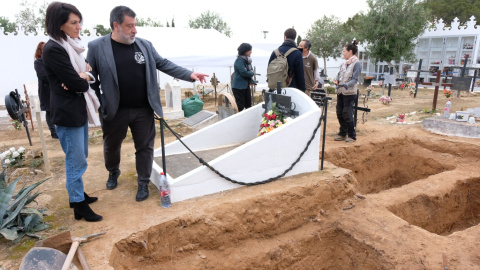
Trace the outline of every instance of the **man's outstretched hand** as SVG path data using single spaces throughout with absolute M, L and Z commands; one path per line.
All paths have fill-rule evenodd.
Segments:
M 190 77 L 193 80 L 200 81 L 202 83 L 206 83 L 206 77 L 209 77 L 209 75 L 197 72 L 193 72 Z

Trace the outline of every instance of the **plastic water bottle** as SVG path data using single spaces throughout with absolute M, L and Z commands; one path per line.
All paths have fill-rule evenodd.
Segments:
M 446 103 L 444 113 L 444 117 L 447 118 L 450 116 L 451 105 L 451 101 L 449 99 Z
M 160 193 L 161 200 L 161 204 L 163 208 L 167 208 L 171 206 L 170 192 L 170 188 L 166 177 L 164 173 L 165 172 L 161 172 L 159 181 Z

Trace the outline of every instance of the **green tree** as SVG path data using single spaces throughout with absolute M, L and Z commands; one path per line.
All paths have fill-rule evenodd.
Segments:
M 18 34 L 17 29 L 16 23 L 12 22 L 10 22 L 8 18 L 3 16 L 0 16 L 0 28 L 1 26 L 4 30 L 4 34 L 9 33 L 15 33 L 15 35 Z
M 393 66 L 391 61 L 400 62 L 401 60 L 414 61 L 415 59 L 414 51 L 416 38 L 423 33 L 428 24 L 426 11 L 420 5 L 416 0 L 368 0 L 369 10 L 363 20 L 362 31 L 362 36 L 367 43 L 366 50 L 369 56 L 377 61 L 386 61 L 389 66 Z
M 431 24 L 435 24 L 439 19 L 443 19 L 443 22 L 449 25 L 455 17 L 458 17 L 460 22 L 462 24 L 470 20 L 470 18 L 473 14 L 477 20 L 480 19 L 480 0 L 457 0 L 453 1 L 449 0 L 425 0 L 422 4 L 430 13 L 428 18 Z
M 342 25 L 343 28 L 346 33 L 349 33 L 350 36 L 354 38 L 360 42 L 363 41 L 363 37 L 361 35 L 363 27 L 363 21 L 365 17 L 366 16 L 362 13 L 358 13 L 353 16 L 354 17 L 349 17 L 346 22 Z
M 314 22 L 310 28 L 307 33 L 307 38 L 312 44 L 311 51 L 319 57 L 323 58 L 324 62 L 324 69 L 325 73 L 327 72 L 326 63 L 327 58 L 331 57 L 335 59 L 341 55 L 343 48 L 344 44 L 351 39 L 348 33 L 345 32 L 339 19 L 333 15 L 324 17 Z
M 98 24 L 94 27 L 94 28 L 96 32 L 96 35 L 99 36 L 103 36 L 108 34 L 112 31 L 111 30 L 110 28 L 105 28 L 105 26 Z
M 142 27 L 142 26 L 159 27 L 163 27 L 163 24 L 159 21 L 155 21 L 151 18 L 149 17 L 145 19 L 143 18 L 138 17 L 137 19 L 136 17 L 136 22 L 137 26 Z
M 297 47 L 299 45 L 302 40 L 302 38 L 299 34 L 297 37 L 296 43 L 297 41 Z
M 232 33 L 230 27 L 223 20 L 218 13 L 214 12 L 208 10 L 200 15 L 200 16 L 194 19 L 190 19 L 188 24 L 190 28 L 199 29 L 199 28 L 206 29 L 214 29 L 224 34 L 230 38 Z
M 170 27 L 168 20 L 166 23 L 166 27 Z
M 20 29 L 22 29 L 26 34 L 29 33 L 37 34 L 37 29 L 40 28 L 45 32 L 45 17 L 46 9 L 49 3 L 44 2 L 39 6 L 37 6 L 37 2 L 32 3 L 27 0 L 23 0 L 20 5 L 24 8 L 19 13 L 15 15 L 16 19 L 16 23 Z
M 175 27 L 174 18 L 172 18 L 172 20 L 171 27 Z

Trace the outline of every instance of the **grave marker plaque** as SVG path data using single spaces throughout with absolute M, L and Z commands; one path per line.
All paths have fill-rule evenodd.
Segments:
M 273 102 L 274 103 L 276 104 L 276 109 L 285 117 L 289 117 L 292 115 L 291 110 L 291 98 L 290 96 L 280 95 L 272 93 L 266 92 L 265 95 L 265 113 L 267 113 L 271 110 Z
M 453 87 L 452 85 L 452 90 L 465 91 L 469 91 L 472 82 L 472 78 L 458 77 L 452 77 L 452 81 Z
M 312 90 L 311 93 L 311 97 L 314 102 L 320 107 L 322 107 L 326 96 L 326 91 L 323 89 L 319 89 L 315 90 Z
M 386 74 L 384 76 L 384 81 L 385 85 L 391 84 L 394 85 L 396 84 L 396 75 Z

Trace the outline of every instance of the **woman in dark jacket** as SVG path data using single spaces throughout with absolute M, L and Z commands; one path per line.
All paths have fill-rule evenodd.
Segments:
M 46 121 L 48 126 L 51 133 L 52 138 L 58 138 L 57 133 L 56 135 L 55 125 L 52 123 L 50 111 L 50 88 L 45 71 L 43 64 L 43 60 L 42 58 L 45 42 L 42 41 L 38 44 L 35 52 L 34 61 L 34 67 L 37 75 L 38 81 L 38 92 L 40 103 L 40 109 L 46 112 Z
M 242 43 L 238 48 L 238 55 L 235 61 L 234 66 L 234 76 L 232 82 L 232 88 L 235 99 L 239 112 L 243 110 L 251 107 L 251 100 L 250 85 L 256 84 L 253 79 L 254 73 L 251 65 L 252 61 L 250 57 L 252 52 L 252 46 L 247 43 Z
M 88 196 L 84 191 L 84 186 L 82 177 L 87 168 L 88 144 L 88 128 L 87 103 L 84 95 L 89 89 L 89 83 L 93 82 L 93 76 L 87 72 L 87 65 L 83 56 L 84 49 L 79 40 L 81 30 L 82 16 L 76 7 L 67 3 L 53 2 L 47 7 L 45 21 L 46 27 L 50 40 L 44 45 L 43 60 L 45 69 L 51 90 L 50 107 L 53 122 L 56 126 L 56 130 L 63 150 L 65 154 L 66 180 L 66 186 L 69 196 L 70 206 L 74 208 L 74 217 L 78 220 L 83 218 L 87 221 L 102 221 L 102 216 L 98 215 L 90 208 L 89 203 L 95 202 L 97 198 Z

